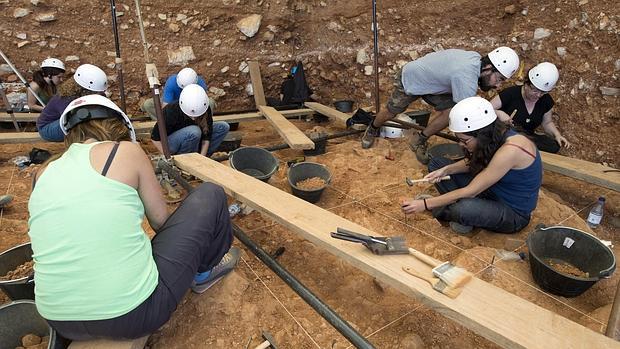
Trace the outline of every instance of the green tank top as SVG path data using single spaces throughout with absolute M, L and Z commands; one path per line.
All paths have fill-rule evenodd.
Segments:
M 158 284 L 158 271 L 152 255 L 150 240 L 141 227 L 144 215 L 144 208 L 137 192 L 133 187 L 103 176 L 92 168 L 90 161 L 90 150 L 97 143 L 87 144 L 73 144 L 58 160 L 51 162 L 38 180 L 29 200 L 29 233 L 32 244 L 35 274 L 35 300 L 38 311 L 45 319 L 61 321 L 81 321 L 110 319 L 123 315 L 134 309 L 149 297 Z

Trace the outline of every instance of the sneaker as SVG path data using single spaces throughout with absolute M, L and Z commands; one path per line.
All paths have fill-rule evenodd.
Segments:
M 427 153 L 427 143 L 428 137 L 424 136 L 421 131 L 413 134 L 413 136 L 409 144 L 410 149 L 416 154 L 416 158 L 423 164 L 427 165 L 429 161 Z
M 13 197 L 12 195 L 0 195 L 0 208 L 1 208 L 8 204 L 12 201 Z
M 473 226 L 463 225 L 459 223 L 451 221 L 449 224 L 451 229 L 458 234 L 467 234 L 473 231 Z
M 211 269 L 209 275 L 204 280 L 200 280 L 200 274 L 197 274 L 192 282 L 191 289 L 194 293 L 201 294 L 210 288 L 223 278 L 223 277 L 234 269 L 240 257 L 240 249 L 236 247 L 231 247 L 229 251 L 225 254 L 217 265 Z
M 375 138 L 379 136 L 379 132 L 380 130 L 379 128 L 375 128 L 371 122 L 367 128 L 363 136 L 361 141 L 362 147 L 363 149 L 367 149 L 371 147 L 374 144 Z

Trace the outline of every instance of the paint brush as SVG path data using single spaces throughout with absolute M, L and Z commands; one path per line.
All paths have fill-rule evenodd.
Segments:
M 447 284 L 449 287 L 459 288 L 468 283 L 472 278 L 472 274 L 468 271 L 462 268 L 456 266 L 450 262 L 441 262 L 412 248 L 409 248 L 409 253 L 430 266 L 433 267 L 433 275 L 437 277 Z
M 403 267 L 402 269 L 409 274 L 424 280 L 430 283 L 433 289 L 451 298 L 455 298 L 462 292 L 462 288 L 453 287 L 448 285 L 440 279 L 435 277 L 425 275 L 415 270 L 410 267 Z

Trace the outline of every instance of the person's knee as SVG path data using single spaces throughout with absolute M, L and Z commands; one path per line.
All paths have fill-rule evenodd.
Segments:
M 228 133 L 230 129 L 230 125 L 226 122 L 219 122 L 215 124 L 214 125 L 214 126 L 217 125 L 217 131 L 224 134 Z
M 202 132 L 199 126 L 193 125 L 187 127 L 186 139 L 196 140 L 196 139 L 200 140 L 202 136 Z
M 434 157 L 429 160 L 428 168 L 429 172 L 435 171 L 448 165 L 451 163 L 451 160 L 447 159 L 443 157 Z
M 196 190 L 200 197 L 206 201 L 211 202 L 226 202 L 226 195 L 224 189 L 220 186 L 216 184 L 209 182 L 203 182 Z

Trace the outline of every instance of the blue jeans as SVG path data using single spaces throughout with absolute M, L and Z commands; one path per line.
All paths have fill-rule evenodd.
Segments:
M 508 205 L 498 199 L 498 197 L 490 190 L 488 189 L 474 198 L 463 198 L 452 204 L 432 209 L 433 216 L 441 221 L 455 222 L 464 225 L 483 228 L 492 231 L 500 233 L 514 233 L 519 231 L 529 224 L 530 216 L 525 216 L 513 209 Z M 467 186 L 473 179 L 472 175 L 468 173 L 452 174 L 450 180 L 442 181 L 435 184 L 438 191 L 442 194 Z M 432 158 L 429 163 L 428 168 L 431 172 L 444 167 L 454 162 L 454 161 L 442 157 L 438 158 Z
M 63 142 L 65 136 L 61 129 L 59 121 L 55 121 L 47 124 L 37 129 L 39 133 L 44 140 L 52 142 Z
M 168 143 L 169 149 L 172 155 L 190 153 L 195 152 L 199 152 L 201 145 L 202 131 L 198 125 L 190 125 L 174 132 L 168 136 Z M 227 122 L 214 122 L 212 134 L 207 154 L 208 156 L 212 155 L 222 142 L 227 134 L 230 127 Z

